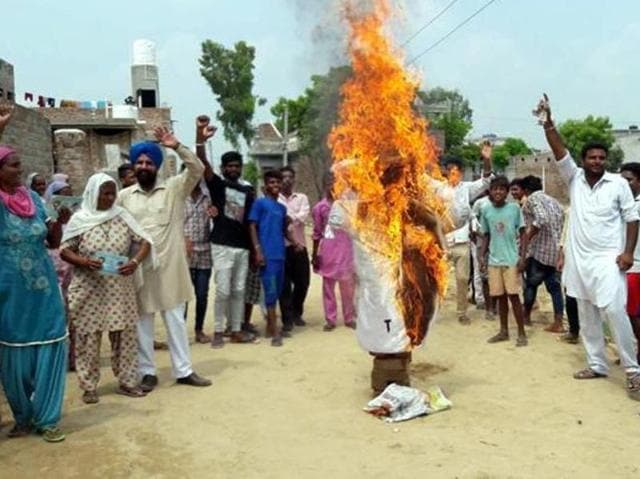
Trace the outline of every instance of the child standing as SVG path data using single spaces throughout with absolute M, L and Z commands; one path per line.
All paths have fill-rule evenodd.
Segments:
M 249 217 L 251 238 L 256 256 L 256 262 L 259 267 L 265 298 L 265 305 L 267 309 L 267 337 L 271 337 L 271 346 L 282 346 L 282 337 L 277 328 L 276 306 L 284 285 L 285 235 L 297 249 L 301 247 L 287 232 L 289 220 L 287 216 L 286 207 L 278 202 L 279 195 L 282 185 L 282 174 L 274 169 L 264 173 L 264 197 L 257 200 L 253 203 Z
M 508 323 L 509 301 L 511 304 L 518 328 L 518 338 L 515 346 L 527 346 L 522 306 L 519 296 L 522 287 L 521 280 L 521 275 L 524 265 L 524 254 L 527 248 L 524 233 L 524 224 L 521 211 L 516 203 L 506 203 L 506 199 L 509 189 L 509 183 L 506 177 L 498 176 L 491 181 L 489 191 L 491 203 L 483 208 L 481 219 L 481 227 L 483 234 L 480 258 L 482 270 L 487 269 L 486 251 L 489 250 L 488 263 L 489 293 L 491 297 L 497 300 L 500 319 L 500 332 L 488 340 L 489 344 L 509 340 Z
M 337 303 L 335 290 L 336 281 L 339 286 L 342 304 L 343 319 L 346 326 L 352 329 L 356 329 L 354 298 L 355 280 L 353 258 L 353 246 L 350 237 L 343 230 L 332 230 L 330 235 L 325 234 L 333 200 L 332 191 L 334 178 L 332 174 L 328 173 L 324 180 L 325 196 L 312 210 L 312 216 L 314 225 L 312 262 L 315 272 L 323 277 L 323 301 L 326 323 L 323 329 L 328 332 L 336 328 L 337 316 Z

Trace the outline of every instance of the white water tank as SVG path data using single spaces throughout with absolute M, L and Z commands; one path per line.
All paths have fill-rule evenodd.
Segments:
M 146 65 L 155 66 L 157 65 L 156 46 L 155 42 L 147 39 L 139 39 L 134 41 L 133 46 L 133 58 L 132 65 L 136 66 L 139 65 Z

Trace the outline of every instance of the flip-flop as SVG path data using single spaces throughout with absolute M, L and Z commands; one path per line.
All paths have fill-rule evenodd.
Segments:
M 491 344 L 506 341 L 510 340 L 509 339 L 509 335 L 501 332 L 488 339 L 487 342 Z
M 602 374 L 595 371 L 590 368 L 585 368 L 585 369 L 578 371 L 573 375 L 574 379 L 580 380 L 591 379 L 604 378 L 608 376 L 606 374 Z
M 125 386 L 120 385 L 116 391 L 117 394 L 123 395 L 129 397 L 136 398 L 140 398 L 144 397 L 148 394 L 139 387 L 129 388 Z

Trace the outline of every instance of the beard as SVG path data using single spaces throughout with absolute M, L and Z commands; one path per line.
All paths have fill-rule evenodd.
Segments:
M 142 188 L 150 188 L 154 186 L 156 182 L 157 176 L 157 172 L 153 172 L 145 170 L 136 172 L 136 177 L 138 182 Z

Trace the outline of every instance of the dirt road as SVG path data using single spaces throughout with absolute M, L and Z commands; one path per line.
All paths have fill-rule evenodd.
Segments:
M 319 281 L 315 277 L 306 316 L 309 323 L 281 348 L 271 348 L 266 340 L 257 345 L 227 345 L 222 351 L 195 344 L 192 351 L 197 372 L 215 380 L 212 388 L 197 390 L 172 383 L 167 352 L 157 353 L 161 386 L 145 399 L 131 399 L 113 394 L 116 387 L 105 352 L 100 404 L 91 406 L 83 405 L 74 375 L 68 375 L 67 396 L 62 426 L 69 435 L 63 444 L 46 444 L 36 436 L 24 439 L 6 440 L 7 423 L 0 436 L 0 478 L 43 477 L 48 474 L 66 478 L 227 478 L 411 478 L 415 477 L 460 478 L 566 478 L 640 478 L 640 404 L 627 399 L 623 386 L 623 374 L 617 367 L 610 379 L 582 382 L 571 379 L 572 372 L 583 365 L 582 347 L 561 344 L 538 324 L 530 332 L 530 347 L 516 348 L 513 343 L 490 345 L 485 342 L 498 325 L 486 321 L 474 309 L 470 326 L 457 325 L 448 301 L 425 346 L 414 358 L 414 386 L 423 388 L 436 383 L 445 389 L 455 405 L 451 411 L 397 425 L 387 425 L 360 410 L 369 398 L 370 357 L 357 346 L 352 330 L 341 327 L 331 333 L 323 333 Z

